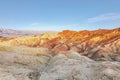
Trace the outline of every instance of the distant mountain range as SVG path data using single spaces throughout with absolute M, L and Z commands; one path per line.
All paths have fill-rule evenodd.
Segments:
M 57 33 L 57 31 L 39 31 L 25 30 L 15 30 L 3 28 L 0 28 L 0 36 L 8 37 L 17 36 L 25 36 L 38 35 L 44 34 L 45 32 L 52 33 Z

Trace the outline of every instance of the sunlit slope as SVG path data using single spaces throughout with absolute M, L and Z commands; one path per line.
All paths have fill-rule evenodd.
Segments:
M 26 36 L 10 38 L 1 37 L 0 39 L 1 43 L 0 41 L 1 50 L 5 50 L 9 51 L 11 50 L 7 48 L 8 47 L 11 48 L 11 46 L 13 47 L 17 46 L 18 47 L 22 47 L 22 46 L 26 47 L 37 48 L 46 48 L 50 51 L 48 52 L 51 53 L 54 55 L 60 53 L 64 53 L 64 54 L 68 53 L 65 51 L 75 51 L 81 54 L 82 55 L 89 56 L 87 57 L 93 58 L 98 60 L 99 59 L 106 59 L 106 58 L 110 60 L 112 59 L 119 61 L 120 61 L 120 28 L 115 28 L 117 29 L 106 30 L 108 29 L 102 29 L 91 31 L 85 30 L 77 32 L 78 31 L 65 30 L 56 34 L 46 33 L 42 35 L 38 36 Z M 4 46 L 8 46 L 6 47 Z
M 107 30 L 101 29 L 100 30 L 90 31 L 85 30 L 83 31 L 78 32 L 74 31 L 66 30 L 62 32 L 59 33 L 60 35 L 66 39 L 68 39 L 70 41 L 78 41 L 82 42 L 86 41 L 94 43 L 94 42 L 97 43 L 105 42 L 112 39 L 116 38 L 120 38 L 120 29 Z
M 116 41 L 114 40 L 120 39 L 120 30 L 118 27 L 117 29 L 107 30 L 108 29 L 104 30 L 106 29 L 101 29 L 93 31 L 84 30 L 82 31 L 76 32 L 78 31 L 63 30 L 65 31 L 60 32 L 57 34 L 46 33 L 42 35 L 38 36 L 27 36 L 12 38 L 7 38 L 1 37 L 0 40 L 1 44 L 5 45 L 18 46 L 25 45 L 23 46 L 35 47 L 39 47 L 49 43 L 49 44 L 53 45 L 51 44 L 60 43 L 71 43 L 78 42 L 80 43 L 85 42 L 89 44 L 100 44 L 107 43 L 111 41 Z
M 2 40 L 1 45 L 12 46 L 24 46 L 35 47 L 39 47 L 39 46 L 47 41 L 59 36 L 58 34 L 46 33 L 44 35 L 36 36 L 27 36 L 17 37 L 12 39 L 6 40 L 8 41 L 0 39 Z

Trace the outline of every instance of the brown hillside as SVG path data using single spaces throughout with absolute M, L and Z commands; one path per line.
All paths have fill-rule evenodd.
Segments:
M 67 54 L 67 51 L 71 51 L 70 50 L 78 52 L 82 55 L 84 55 L 97 60 L 101 59 L 104 60 L 115 60 L 120 61 L 120 28 L 116 28 L 118 29 L 113 29 L 109 30 L 105 29 L 101 29 L 92 31 L 85 30 L 77 32 L 78 31 L 64 30 L 64 31 L 57 33 L 59 34 L 54 34 L 46 33 L 40 36 L 28 36 L 18 37 L 8 40 L 1 42 L 2 45 L 7 45 L 5 44 L 12 46 L 20 46 L 37 47 L 43 47 L 48 48 L 53 55 L 57 54 L 61 52 L 65 54 Z M 4 38 L 0 38 L 1 39 L 3 39 Z

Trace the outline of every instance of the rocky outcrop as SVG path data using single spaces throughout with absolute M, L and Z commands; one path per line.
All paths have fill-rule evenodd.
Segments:
M 117 64 L 112 62 L 97 62 L 90 59 L 86 57 L 82 56 L 81 56 L 77 53 L 71 52 L 68 56 L 62 55 L 64 54 L 59 54 L 52 59 L 51 60 L 48 65 L 43 72 L 42 72 L 39 80 L 119 80 L 120 76 L 120 65 Z
M 10 65 L 12 66 L 7 66 L 3 65 L 5 66 L 1 65 L 3 66 L 0 65 L 0 80 L 37 80 L 37 79 L 39 75 L 40 74 L 36 71 L 28 69 L 22 68 L 16 66 Z
M 0 63 L 0 80 L 39 80 L 40 72 L 43 71 L 46 66 L 49 62 L 51 57 L 49 56 L 41 56 L 35 55 L 24 53 L 12 53 L 4 52 L 0 52 L 0 60 L 1 58 Z
M 83 56 L 82 57 L 79 53 L 71 51 L 69 51 L 64 55 L 62 52 L 54 56 L 55 57 L 49 56 L 40 56 L 29 54 L 22 54 L 14 53 L 0 52 L 0 80 L 119 80 L 120 78 L 120 64 L 119 62 L 101 61 L 95 61 L 87 57 Z

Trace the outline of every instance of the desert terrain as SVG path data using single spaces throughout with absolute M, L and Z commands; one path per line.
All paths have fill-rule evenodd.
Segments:
M 101 29 L 89 31 L 89 30 L 76 31 L 68 30 L 64 30 L 60 32 L 47 31 L 43 33 L 44 32 L 35 32 L 37 31 L 31 32 L 21 32 L 16 30 L 4 29 L 0 29 L 0 76 L 0 80 L 120 80 L 120 28 L 117 28 L 113 29 Z

